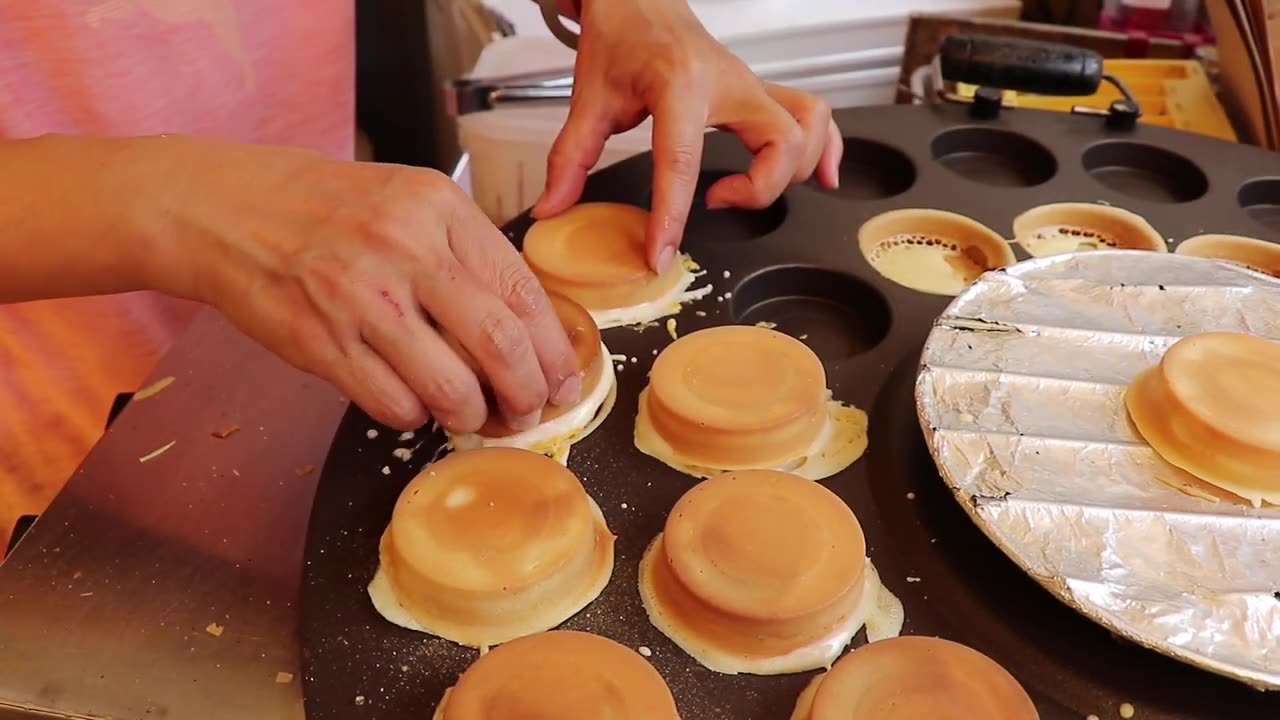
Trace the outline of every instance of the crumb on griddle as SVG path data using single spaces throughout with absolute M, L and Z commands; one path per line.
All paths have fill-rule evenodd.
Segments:
M 137 401 L 144 400 L 154 396 L 162 391 L 172 384 L 177 379 L 172 376 L 167 376 L 136 392 L 131 400 Z
M 212 621 L 205 629 L 207 633 L 215 637 L 220 637 L 223 633 L 225 628 Z
M 292 673 L 284 672 L 277 672 L 275 679 L 276 684 L 287 684 L 293 682 L 294 676 Z
M 315 471 L 315 466 L 311 464 L 307 464 L 295 470 L 295 474 L 299 477 L 302 477 L 311 473 Z
M 239 425 L 232 425 L 224 429 L 212 431 L 211 433 L 212 437 L 219 439 L 226 439 L 241 429 Z
M 167 444 L 150 453 L 139 458 L 139 463 L 145 463 L 158 457 L 166 452 L 176 444 L 176 439 L 175 441 L 171 441 Z

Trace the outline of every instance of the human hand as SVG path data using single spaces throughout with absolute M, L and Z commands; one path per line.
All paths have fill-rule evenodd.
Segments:
M 803 182 L 815 175 L 822 186 L 833 190 L 838 184 L 843 142 L 826 103 L 807 93 L 761 82 L 750 69 L 704 29 L 684 0 L 583 0 L 580 13 L 581 33 L 575 69 L 575 85 L 568 118 L 548 157 L 546 190 L 532 211 L 536 218 L 561 213 L 580 199 L 587 174 L 599 159 L 608 136 L 634 127 L 653 115 L 654 184 L 650 223 L 646 236 L 648 260 L 654 271 L 663 272 L 675 258 L 696 189 L 705 128 L 714 127 L 734 132 L 755 156 L 748 172 L 721 178 L 705 193 L 708 207 L 764 208 L 773 203 L 790 183 Z
M 536 425 L 545 402 L 576 403 L 581 387 L 574 352 L 541 287 L 516 250 L 449 178 L 435 171 L 395 165 L 342 162 L 301 150 L 248 146 L 179 137 L 149 139 L 137 160 L 168 182 L 162 199 L 175 226 L 167 229 L 183 241 L 166 247 L 154 284 L 161 289 L 214 304 L 242 330 L 295 366 L 331 381 L 375 419 L 400 429 L 418 428 L 430 415 L 451 432 L 474 432 L 484 423 L 488 411 L 479 380 L 446 338 L 451 335 L 480 366 L 509 425 L 520 430 Z

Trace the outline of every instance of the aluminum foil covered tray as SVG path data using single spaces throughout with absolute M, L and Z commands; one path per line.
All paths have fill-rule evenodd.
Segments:
M 868 412 L 868 452 L 848 469 L 821 481 L 856 513 L 881 580 L 905 605 L 905 634 L 941 636 L 974 647 L 1011 671 L 1032 697 L 1043 720 L 1119 717 L 1131 705 L 1137 720 L 1280 719 L 1280 685 L 1280 560 L 1280 517 L 1273 511 L 1210 503 L 1154 479 L 1178 480 L 1132 434 L 1119 398 L 1124 385 L 1178 337 L 1207 328 L 1235 328 L 1280 338 L 1280 285 L 1266 276 L 1182 254 L 1239 253 L 1280 275 L 1280 196 L 1280 155 L 1158 127 L 1112 132 L 1097 118 L 1019 109 L 979 122 L 958 106 L 893 106 L 837 111 L 845 145 L 838 191 L 799 184 L 764 210 L 711 210 L 696 196 L 683 246 L 703 269 L 711 294 L 685 307 L 672 328 L 678 336 L 716 325 L 767 323 L 807 344 L 822 361 L 834 398 Z M 319 483 L 309 531 L 302 601 L 303 679 L 308 720 L 429 718 L 443 693 L 478 656 L 474 651 L 390 624 L 375 612 L 365 590 L 378 564 L 378 543 L 399 494 L 443 442 L 428 430 L 404 439 L 352 408 L 337 433 Z M 601 426 L 573 448 L 568 463 L 617 535 L 614 574 L 601 596 L 563 626 L 607 636 L 642 653 L 668 682 L 684 720 L 786 720 L 813 673 L 772 676 L 722 675 L 700 666 L 648 622 L 637 588 L 638 563 L 674 504 L 695 481 L 634 448 L 637 399 L 656 355 L 673 340 L 664 322 L 650 328 L 606 328 L 601 339 L 618 358 L 616 406 Z M 582 199 L 650 206 L 653 158 L 643 154 L 592 174 Z M 751 160 L 735 137 L 711 132 L 706 141 L 698 193 Z M 524 214 L 504 228 L 518 247 L 533 221 Z M 1082 245 L 1141 249 L 1057 255 Z M 1183 242 L 1207 232 L 1252 237 L 1251 241 L 1220 237 Z
M 1184 336 L 1213 331 L 1243 332 L 1280 340 L 1280 281 L 1234 265 L 1203 259 L 1123 250 L 1041 258 L 985 275 L 952 303 L 938 320 L 925 345 L 915 396 L 928 444 L 945 480 L 987 535 L 1034 578 L 1069 605 L 1136 642 L 1261 688 L 1280 689 L 1280 557 L 1280 508 L 1254 508 L 1202 495 L 1196 479 L 1160 459 L 1132 428 L 1123 402 L 1126 388 L 1139 372 L 1156 364 L 1171 344 Z

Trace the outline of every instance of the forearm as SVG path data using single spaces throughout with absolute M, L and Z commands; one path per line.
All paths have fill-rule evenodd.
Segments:
M 163 287 L 166 232 L 166 191 L 162 168 L 147 165 L 145 147 L 154 139 L 98 139 L 53 135 L 29 140 L 0 141 L 0 255 L 0 303 L 60 297 L 111 293 Z

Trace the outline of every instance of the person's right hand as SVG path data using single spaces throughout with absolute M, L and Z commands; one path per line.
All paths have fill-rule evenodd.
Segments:
M 162 203 L 172 241 L 164 246 L 152 272 L 154 287 L 214 304 L 243 331 L 296 366 L 332 382 L 375 419 L 399 429 L 419 428 L 430 415 L 451 432 L 475 432 L 487 418 L 486 403 L 477 377 L 444 338 L 452 334 L 486 374 L 506 421 L 517 430 L 536 424 L 545 403 L 576 403 L 582 386 L 573 351 L 543 289 L 513 246 L 449 178 L 432 170 L 385 164 L 342 162 L 301 150 L 247 146 L 175 136 L 139 140 L 134 172 L 155 173 L 167 183 L 161 195 L 148 201 Z

